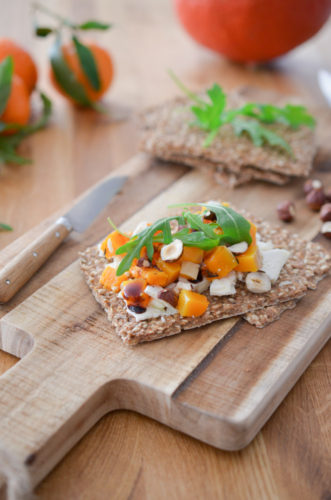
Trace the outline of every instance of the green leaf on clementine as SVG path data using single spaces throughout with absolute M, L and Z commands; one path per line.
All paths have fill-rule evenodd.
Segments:
M 112 24 L 108 23 L 102 23 L 98 21 L 94 20 L 91 20 L 76 26 L 77 29 L 82 30 L 107 30 L 113 26 Z
M 94 56 L 90 49 L 85 45 L 80 42 L 76 36 L 72 36 L 72 40 L 75 46 L 77 54 L 82 70 L 89 82 L 96 91 L 100 90 L 101 84 L 98 69 L 95 61 Z
M 85 106 L 91 106 L 91 102 L 83 87 L 63 57 L 61 43 L 61 39 L 58 37 L 52 47 L 51 46 L 50 57 L 51 65 L 57 82 L 62 89 L 67 94 L 78 104 Z
M 7 56 L 0 64 L 0 116 L 2 115 L 5 109 L 10 95 L 14 64 L 12 56 Z

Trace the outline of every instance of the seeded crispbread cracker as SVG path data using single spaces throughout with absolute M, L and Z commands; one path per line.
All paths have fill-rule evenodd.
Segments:
M 293 157 L 276 148 L 266 145 L 257 148 L 250 139 L 244 134 L 238 138 L 234 133 L 231 125 L 223 125 L 210 147 L 203 147 L 203 142 L 206 136 L 206 132 L 189 124 L 193 121 L 193 116 L 190 110 L 191 102 L 186 98 L 176 98 L 161 105 L 151 108 L 140 114 L 139 123 L 141 130 L 141 138 L 140 145 L 141 149 L 161 159 L 169 161 L 175 160 L 189 165 L 204 168 L 207 164 L 217 170 L 232 172 L 239 176 L 242 170 L 249 168 L 281 175 L 283 183 L 292 176 L 307 177 L 311 171 L 313 159 L 316 152 L 315 135 L 313 131 L 306 127 L 301 127 L 297 130 L 291 129 L 281 124 L 269 124 L 265 126 L 283 137 L 290 145 L 293 151 Z M 228 95 L 229 106 L 239 106 L 246 100 L 237 92 Z M 279 184 L 279 178 L 275 176 L 265 176 L 262 180 Z M 253 178 L 258 179 L 257 174 Z
M 287 310 L 295 308 L 298 300 L 291 300 L 286 302 L 266 307 L 260 310 L 253 311 L 246 314 L 243 317 L 247 322 L 254 326 L 258 328 L 263 328 L 269 324 L 279 319 L 282 314 Z
M 201 316 L 195 318 L 189 317 L 181 317 L 179 314 L 137 322 L 134 317 L 127 313 L 124 301 L 115 294 L 104 289 L 99 282 L 102 271 L 107 264 L 107 260 L 99 254 L 98 246 L 88 248 L 85 252 L 81 253 L 81 268 L 85 276 L 87 283 L 96 299 L 105 310 L 112 327 L 125 343 L 132 345 L 172 335 L 222 319 L 245 314 L 285 302 L 301 298 L 306 292 L 310 283 L 324 276 L 330 271 L 331 263 L 330 255 L 319 245 L 305 241 L 281 228 L 273 228 L 268 224 L 250 217 L 257 225 L 263 239 L 272 241 L 275 246 L 289 249 L 292 253 L 289 259 L 282 270 L 279 278 L 270 291 L 263 294 L 255 294 L 248 291 L 244 283 L 237 282 L 235 296 L 217 297 L 206 294 L 210 303 L 206 312 Z M 303 270 L 303 262 L 306 266 Z
M 243 166 L 239 172 L 233 172 L 224 165 L 216 164 L 212 161 L 201 158 L 187 157 L 184 155 L 174 155 L 169 156 L 168 160 L 174 163 L 184 164 L 189 166 L 198 168 L 202 170 L 206 173 L 211 173 L 218 184 L 234 187 L 247 183 L 253 180 L 257 180 L 269 182 L 279 185 L 285 185 L 290 179 L 290 177 L 275 172 L 262 170 L 253 166 Z

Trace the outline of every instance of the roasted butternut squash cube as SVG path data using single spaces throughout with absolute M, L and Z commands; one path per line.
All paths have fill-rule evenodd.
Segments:
M 103 271 L 99 281 L 100 281 L 100 283 L 105 289 L 110 290 L 114 292 L 119 292 L 121 284 L 125 281 L 128 280 L 129 274 L 128 272 L 127 272 L 120 276 L 116 276 L 116 270 L 112 267 L 108 265 Z
M 209 302 L 206 296 L 189 290 L 182 289 L 180 293 L 177 308 L 181 316 L 186 317 L 195 317 L 200 316 L 205 313 L 208 307 Z
M 190 247 L 184 246 L 182 256 L 181 254 L 180 261 L 187 261 L 199 264 L 202 262 L 204 254 L 203 250 L 197 247 Z
M 150 267 L 152 268 L 139 268 L 141 269 L 140 276 L 144 279 L 145 279 L 148 285 L 154 285 L 164 287 L 168 284 L 170 283 L 167 273 L 156 268 Z
M 117 249 L 129 241 L 130 238 L 120 233 L 118 232 L 120 231 L 115 230 L 106 237 L 103 241 L 101 245 L 101 249 L 104 253 L 106 258 L 109 259 L 114 256 Z
M 224 246 L 218 246 L 213 250 L 209 252 L 204 261 L 207 268 L 211 273 L 217 275 L 218 279 L 224 277 L 232 271 L 236 267 L 238 263 L 236 258 L 228 248 Z
M 252 238 L 252 242 L 251 242 L 250 246 L 252 245 L 256 245 L 256 237 L 257 229 L 255 225 L 251 222 L 250 223 L 251 225 L 250 230 L 250 234 Z
M 261 264 L 261 259 L 256 242 L 256 235 L 257 229 L 255 225 L 251 222 L 250 234 L 252 238 L 252 241 L 245 253 L 237 256 L 238 264 L 235 268 L 236 271 L 241 272 L 257 272 Z
M 243 272 L 256 272 L 260 268 L 261 262 L 261 258 L 258 249 L 257 245 L 250 245 L 246 252 L 242 254 L 237 256 L 238 264 L 235 268 L 236 271 Z
M 178 261 L 174 262 L 166 262 L 160 259 L 156 263 L 158 268 L 162 271 L 166 273 L 168 277 L 168 281 L 167 285 L 177 280 L 179 276 L 181 265 L 182 264 Z

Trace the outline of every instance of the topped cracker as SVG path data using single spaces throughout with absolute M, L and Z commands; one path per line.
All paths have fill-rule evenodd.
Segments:
M 236 136 L 231 126 L 227 125 L 222 126 L 210 146 L 204 148 L 203 143 L 206 135 L 204 131 L 196 127 L 190 126 L 192 116 L 189 99 L 180 97 L 146 110 L 140 115 L 139 124 L 141 131 L 141 138 L 140 145 L 141 149 L 163 160 L 175 161 L 196 167 L 207 167 L 223 175 L 218 178 L 224 181 L 232 174 L 232 180 L 228 183 L 235 185 L 254 179 L 259 179 L 279 184 L 285 183 L 289 177 L 296 176 L 307 177 L 312 169 L 313 159 L 316 153 L 315 134 L 311 129 L 304 127 L 293 129 L 281 124 L 266 124 L 265 127 L 277 133 L 285 139 L 293 151 L 293 156 L 269 145 L 255 146 L 249 138 L 244 135 Z M 228 95 L 228 101 L 233 105 L 243 104 L 246 100 L 237 91 Z
M 204 292 L 209 302 L 207 310 L 201 315 L 197 317 L 183 317 L 178 313 L 137 322 L 135 318 L 127 312 L 127 308 L 122 298 L 116 293 L 105 289 L 100 283 L 100 278 L 108 261 L 100 252 L 99 246 L 91 247 L 81 254 L 81 268 L 92 293 L 105 310 L 111 323 L 111 327 L 122 339 L 126 343 L 131 345 L 172 335 L 222 319 L 234 316 L 247 315 L 247 319 L 258 326 L 264 326 L 282 312 L 283 304 L 293 307 L 295 301 L 303 296 L 309 288 L 314 288 L 319 280 L 323 278 L 331 269 L 331 257 L 320 245 L 310 242 L 306 242 L 296 235 L 278 227 L 272 227 L 267 223 L 250 217 L 251 221 L 255 223 L 262 239 L 269 241 L 276 247 L 286 249 L 291 253 L 277 280 L 268 292 L 259 294 L 250 292 L 243 282 L 237 281 L 235 295 L 218 297 L 212 296 L 208 291 Z

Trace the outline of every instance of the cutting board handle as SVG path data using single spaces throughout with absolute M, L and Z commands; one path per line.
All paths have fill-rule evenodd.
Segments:
M 2 475 L 6 477 L 8 498 L 19 498 L 40 481 L 74 445 L 104 414 L 113 409 L 108 384 L 100 384 L 100 380 L 91 383 L 86 374 L 86 368 L 82 370 L 82 379 L 71 378 L 62 374 L 60 368 L 70 360 L 61 358 L 60 353 L 53 350 L 49 360 L 45 364 L 45 350 L 36 345 L 29 354 L 0 377 L 0 499 L 6 487 L 1 482 Z

